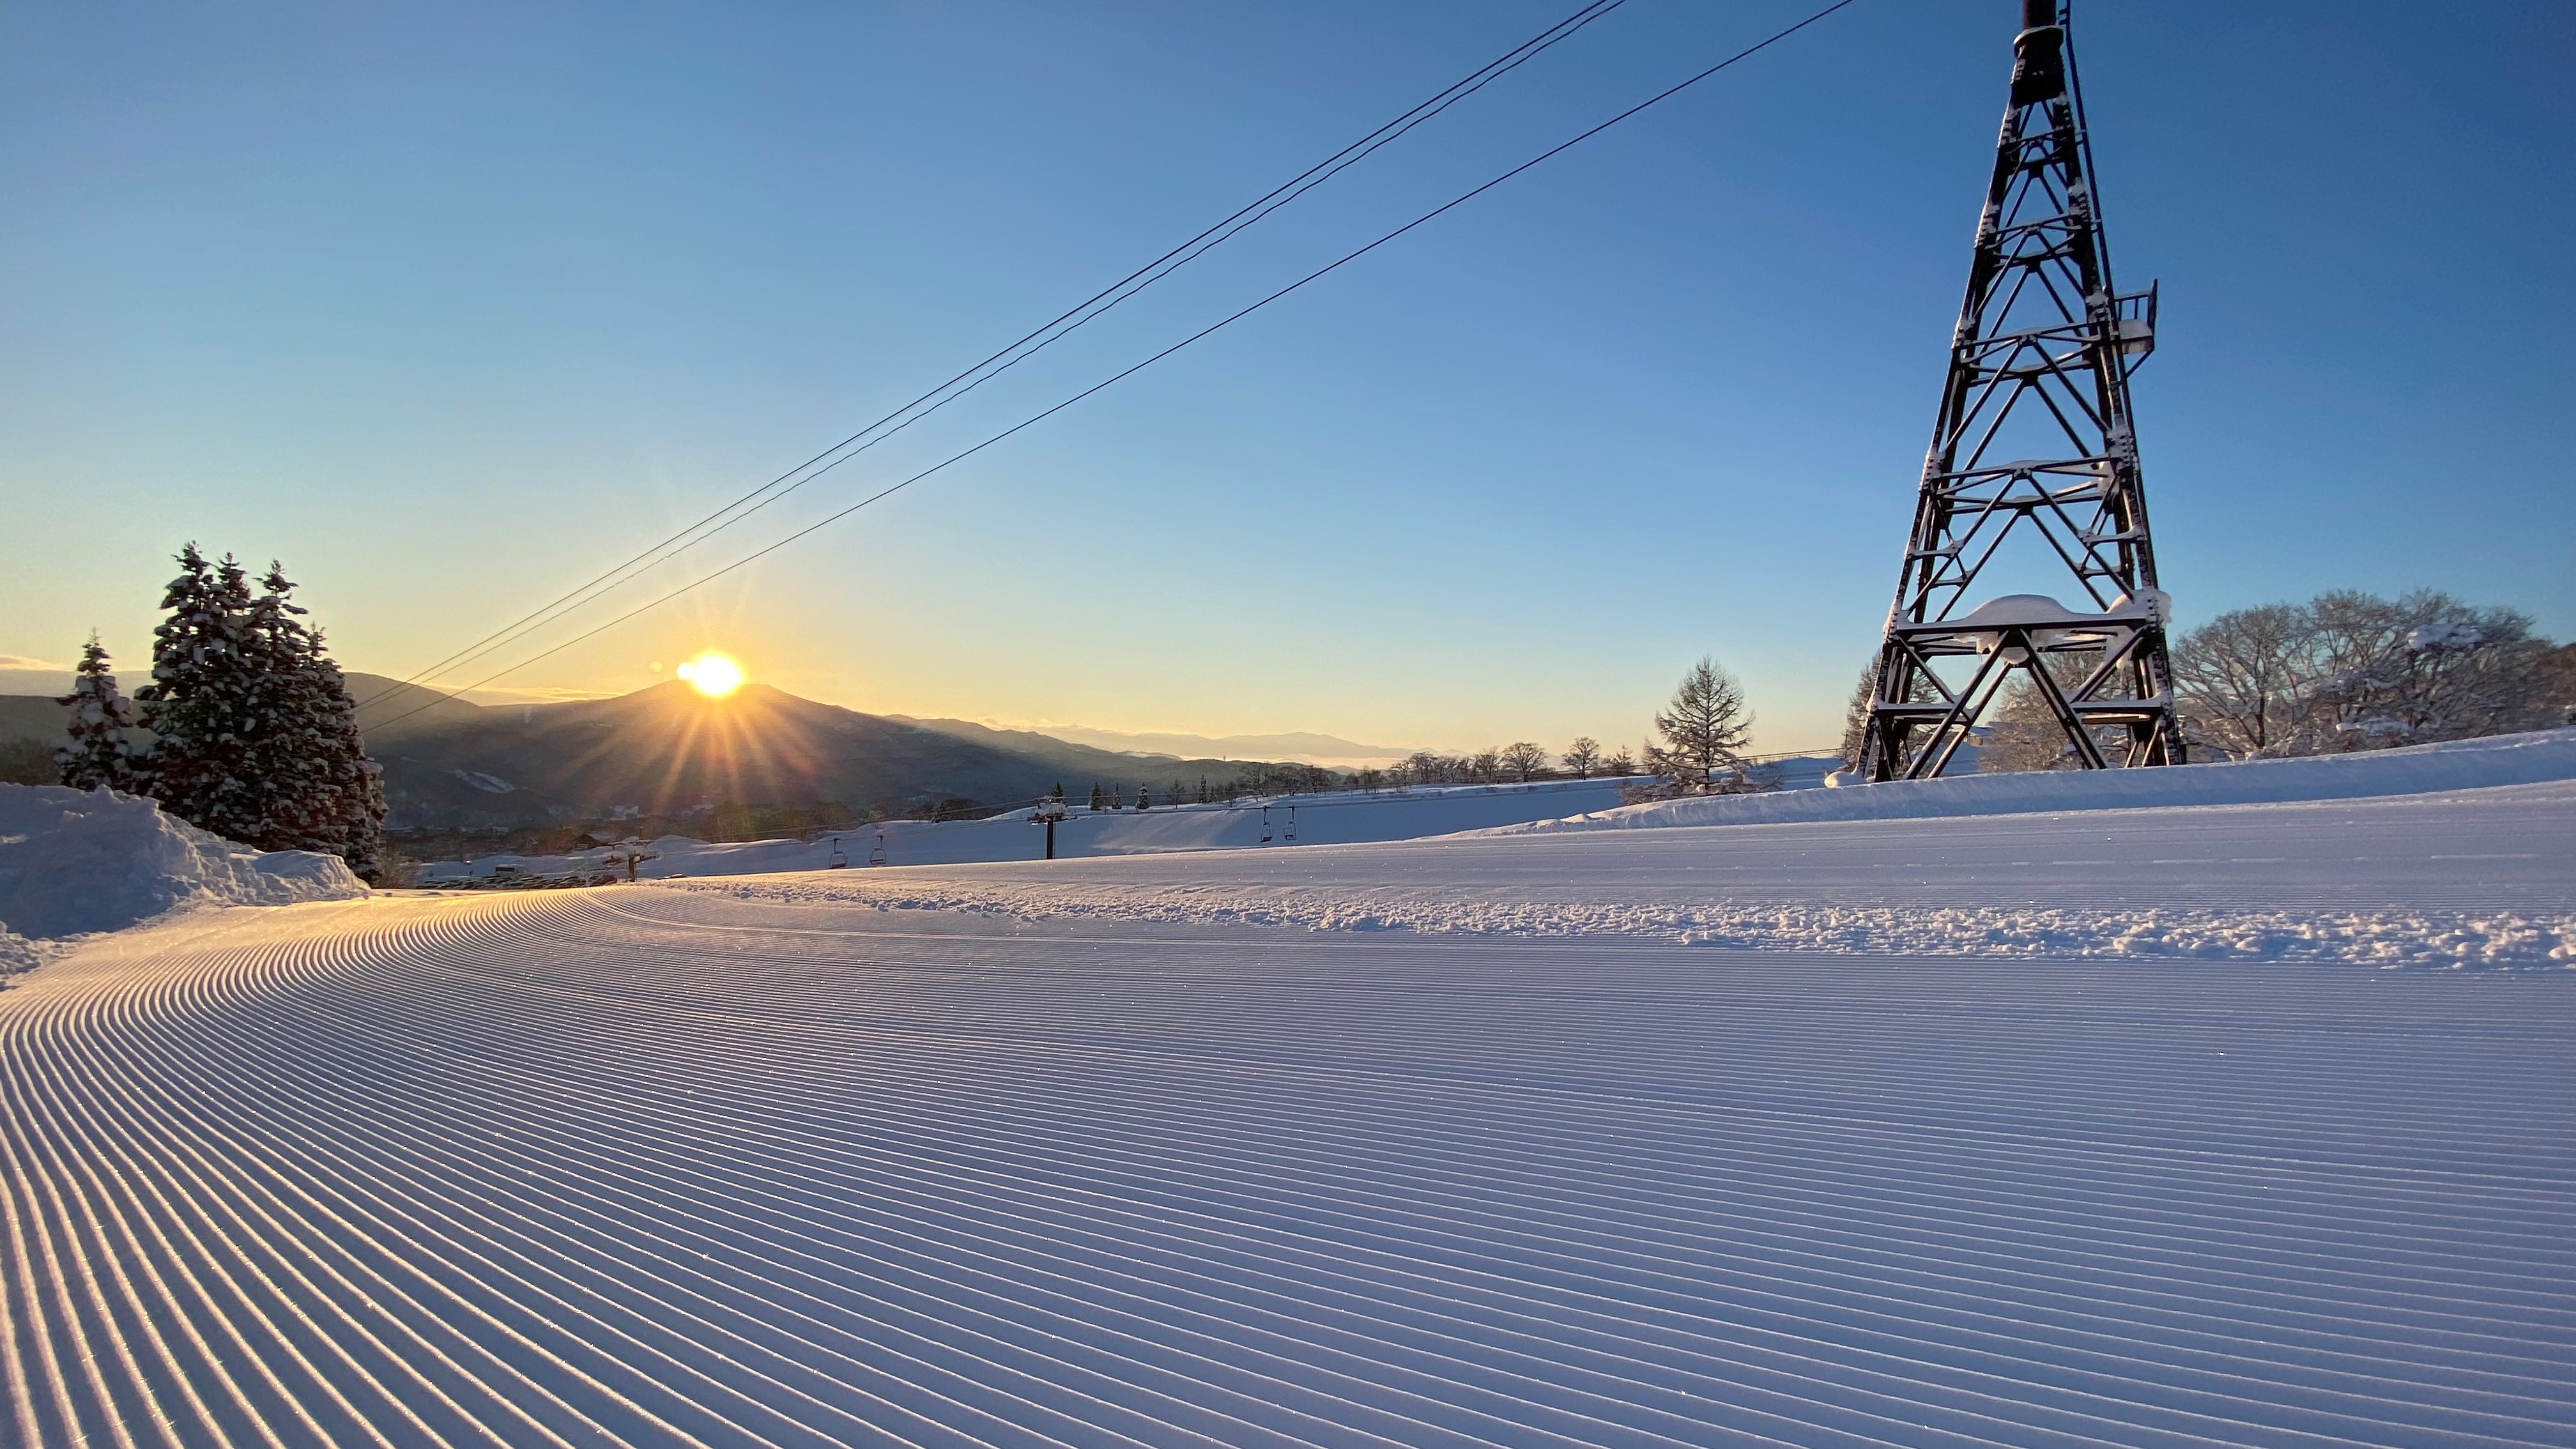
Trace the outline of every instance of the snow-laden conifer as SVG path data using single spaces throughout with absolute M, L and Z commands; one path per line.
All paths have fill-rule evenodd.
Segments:
M 78 789 L 106 788 L 131 792 L 136 785 L 134 749 L 125 731 L 134 723 L 131 703 L 120 693 L 107 651 L 93 632 L 76 667 L 73 692 L 57 701 L 70 708 L 66 742 L 55 753 L 63 785 Z
M 299 849 L 339 855 L 363 878 L 375 875 L 384 809 L 380 768 L 367 758 L 343 675 L 327 652 L 321 631 L 302 622 L 307 611 L 290 600 L 294 585 L 273 562 L 247 612 L 245 641 L 258 670 L 250 760 L 262 790 L 262 814 L 250 841 L 269 849 Z
M 172 815 L 228 838 L 253 844 L 263 810 L 257 764 L 252 760 L 254 720 L 259 707 L 259 666 L 249 646 L 247 614 L 251 601 L 245 570 L 229 556 L 212 565 L 191 542 L 176 558 L 183 568 L 166 589 L 163 604 L 169 615 L 155 630 L 152 684 L 137 692 L 142 724 L 156 736 L 143 758 L 137 781 Z
M 173 815 L 228 838 L 270 850 L 295 849 L 338 855 L 363 877 L 375 875 L 385 807 L 379 767 L 366 758 L 344 677 L 291 597 L 293 585 L 274 563 L 253 596 L 245 570 L 231 556 L 211 565 L 192 543 L 177 556 L 183 570 L 164 595 L 169 616 L 156 631 L 153 684 L 137 694 L 155 742 L 142 757 L 135 781 Z

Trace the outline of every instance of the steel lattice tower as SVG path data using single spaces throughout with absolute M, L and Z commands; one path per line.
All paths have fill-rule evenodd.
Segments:
M 2172 704 L 2166 634 L 2170 605 L 2157 584 L 2129 393 L 2129 374 L 2153 347 L 2156 292 L 2114 292 L 2073 57 L 2057 0 L 2024 0 L 2010 93 L 1907 552 L 1879 659 L 1862 770 L 1869 780 L 1938 776 L 2013 677 L 2026 679 L 2065 732 L 2070 762 L 2091 768 L 2179 763 L 2184 755 Z M 2010 535 L 2045 542 L 2039 566 L 2062 587 L 2068 573 L 2084 593 L 2071 608 L 2041 593 L 2006 594 L 1967 608 L 1969 590 Z

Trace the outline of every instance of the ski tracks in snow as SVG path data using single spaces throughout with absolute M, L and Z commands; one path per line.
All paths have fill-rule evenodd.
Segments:
M 1015 920 L 768 903 L 649 888 L 240 911 L 98 942 L 0 996 L 7 1432 L 26 1444 L 1624 1445 L 2565 1443 L 2576 1419 L 2574 975 L 1697 950 L 1635 939 L 1498 939 Z

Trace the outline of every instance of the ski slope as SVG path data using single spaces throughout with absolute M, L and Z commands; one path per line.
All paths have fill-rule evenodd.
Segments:
M 2327 961 L 2413 967 L 2566 967 L 2576 955 L 2576 780 L 2366 799 L 2020 815 L 1549 832 L 1512 831 L 1369 846 L 902 870 L 857 870 L 688 879 L 670 887 L 765 902 L 973 912 L 1018 921 L 1100 920 L 1172 927 L 1231 923 L 1432 934 L 1629 936 L 1689 943 L 1781 949 Z
M 408 895 L 191 914 L 93 940 L 0 996 L 0 1351 L 12 1440 L 30 1444 L 1813 1445 L 2566 1444 L 2576 1433 L 2576 975 L 2545 954 L 2464 956 L 2432 936 L 2509 917 L 2560 943 L 2576 907 L 2576 784 L 2542 783 L 2375 799 L 1997 817 L 1575 832 L 1317 848 L 714 879 L 580 891 Z M 2080 923 L 2151 911 L 2417 922 L 2418 942 L 2308 935 L 2297 949 L 2113 950 L 2095 935 L 1890 947 L 1865 934 L 1728 936 L 1688 913 L 1839 911 L 1931 919 L 1933 899 Z
M 1616 809 L 1624 780 L 1589 779 L 1494 785 L 1409 787 L 1374 792 L 1344 791 L 1235 802 L 1095 812 L 1077 807 L 1056 829 L 1058 859 L 1300 845 L 1366 843 L 1426 837 Z M 674 835 L 651 842 L 658 858 L 642 863 L 638 874 L 649 879 L 829 869 L 836 848 L 849 866 L 864 867 L 881 847 L 888 867 L 1038 860 L 1044 856 L 1044 832 L 1023 809 L 985 820 L 934 822 L 897 819 L 816 837 L 716 844 Z M 473 861 L 430 862 L 421 872 L 421 884 L 434 885 L 490 876 L 500 867 L 537 875 L 565 874 L 595 866 L 601 852 L 554 856 L 494 854 Z M 1813 761 L 1799 778 L 1820 785 L 1826 762 Z

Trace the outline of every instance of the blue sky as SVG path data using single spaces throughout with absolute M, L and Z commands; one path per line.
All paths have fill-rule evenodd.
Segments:
M 351 668 L 407 673 L 796 462 L 1242 204 L 1574 8 L 1556 3 L 670 7 L 9 7 L 0 59 L 0 520 L 0 653 L 61 662 L 93 626 L 138 667 L 178 543 L 284 558 Z M 1862 3 L 1063 415 L 704 592 L 511 676 L 517 686 L 625 690 L 703 646 L 736 652 L 759 679 L 866 710 L 1211 732 L 1305 728 L 1400 744 L 1636 737 L 1682 667 L 1709 650 L 1747 680 L 1768 748 L 1825 743 L 1885 613 L 2002 98 L 2016 4 Z M 2445 588 L 2576 635 L 2576 348 L 2575 7 L 2085 2 L 2076 29 L 2120 285 L 2163 284 L 2162 348 L 2137 381 L 2143 457 L 2165 579 L 2186 625 L 2224 609 L 2333 588 Z M 1059 347 L 713 547 L 724 561 L 1073 392 L 1813 8 L 1637 0 Z

